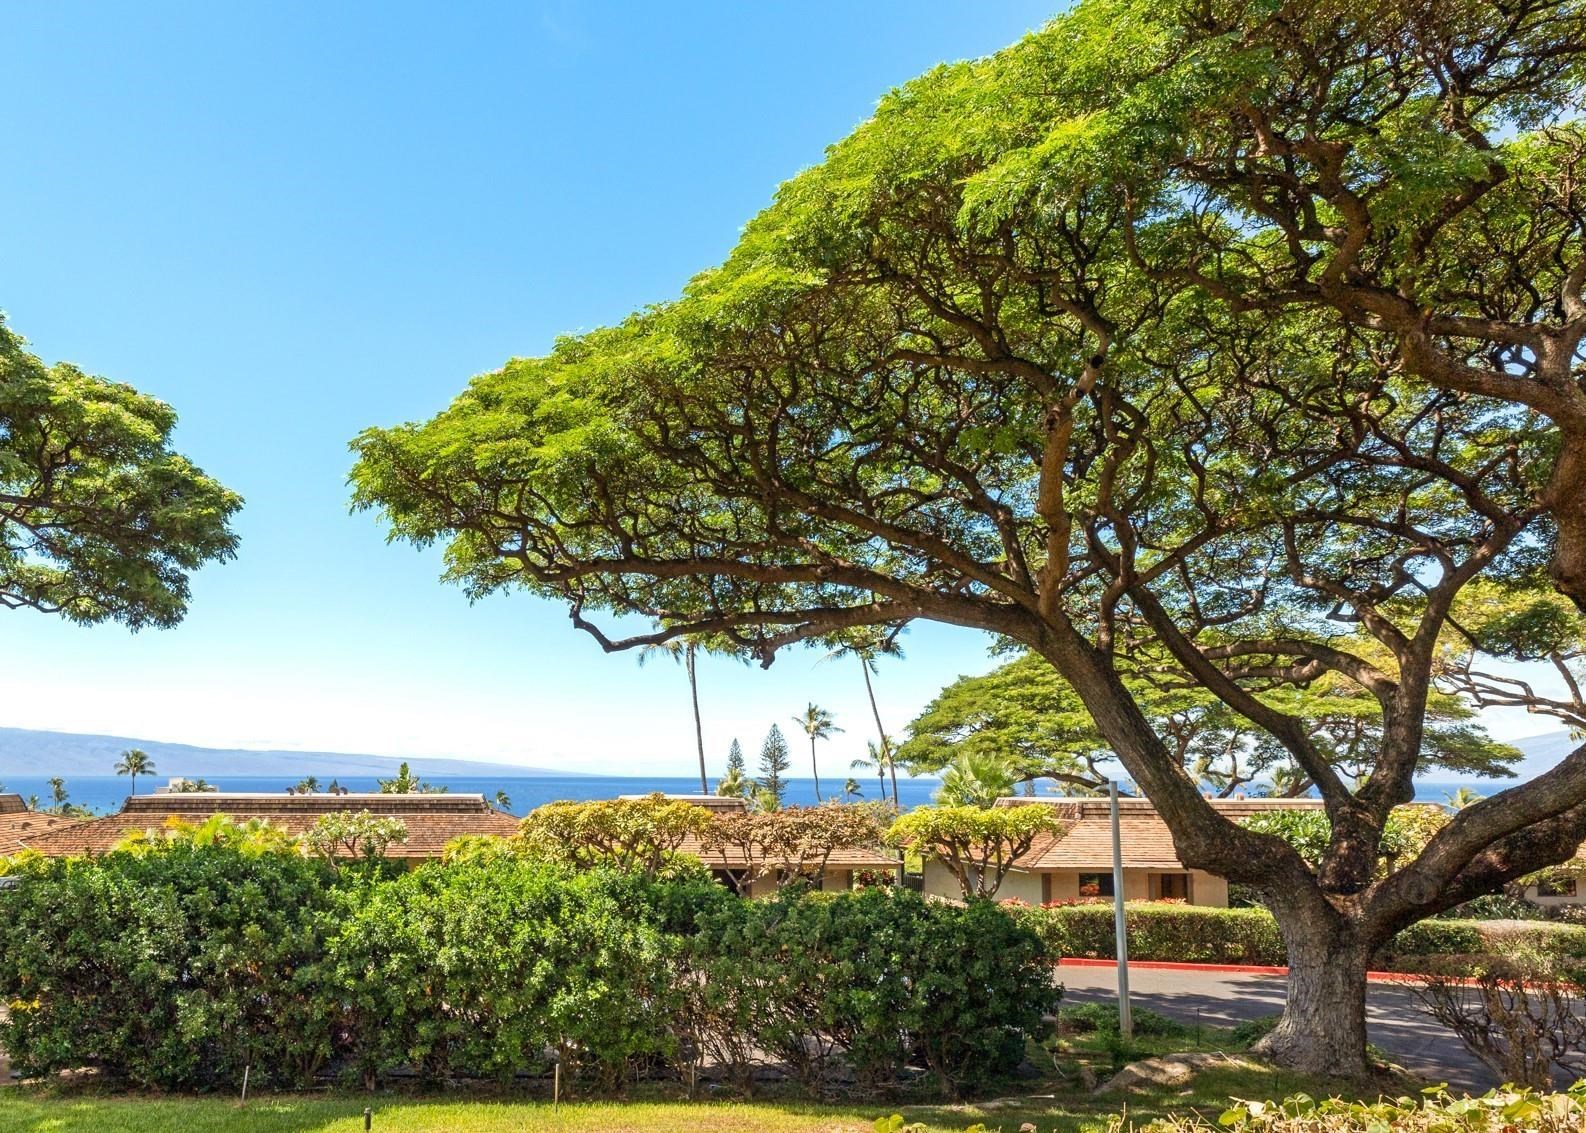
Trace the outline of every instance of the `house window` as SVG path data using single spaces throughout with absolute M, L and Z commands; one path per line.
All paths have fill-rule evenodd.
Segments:
M 1106 897 L 1114 897 L 1113 877 L 1111 873 L 1080 873 L 1078 880 L 1078 893 L 1081 898 Z
M 1538 896 L 1547 897 L 1577 897 L 1577 880 L 1572 877 L 1561 877 L 1559 878 L 1545 878 L 1540 881 L 1537 887 Z
M 1158 880 L 1158 898 L 1164 900 L 1179 900 L 1188 901 L 1190 896 L 1188 874 L 1161 874 Z

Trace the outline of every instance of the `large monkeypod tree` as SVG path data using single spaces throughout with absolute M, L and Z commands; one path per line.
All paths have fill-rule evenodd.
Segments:
M 1260 888 L 1278 918 L 1291 958 L 1286 1011 L 1263 1048 L 1281 1063 L 1313 1071 L 1365 1073 L 1364 973 L 1374 951 L 1405 925 L 1571 855 L 1586 835 L 1586 746 L 1546 773 L 1461 810 L 1413 856 L 1378 853 L 1391 810 L 1413 798 L 1413 777 L 1450 695 L 1578 714 L 1580 696 L 1506 684 L 1506 658 L 1579 655 L 1576 507 L 1586 493 L 1579 342 L 1586 320 L 1574 100 L 1586 29 L 1572 4 L 1084 3 L 997 57 L 940 69 L 903 88 L 749 226 L 733 256 L 671 303 L 481 377 L 431 422 L 369 431 L 356 441 L 355 503 L 383 511 L 396 538 L 446 542 L 447 576 L 477 594 L 513 585 L 556 598 L 608 650 L 705 633 L 768 664 L 781 648 L 924 618 L 983 629 L 1051 665 L 1170 827 L 1183 862 Z M 1303 858 L 1281 838 L 1228 823 L 1207 802 L 1181 747 L 1137 691 L 1188 686 L 1215 699 L 1257 743 L 1282 753 L 1326 800 L 1326 851 Z M 1334 686 L 1372 707 L 1346 758 L 1310 722 L 1316 689 Z

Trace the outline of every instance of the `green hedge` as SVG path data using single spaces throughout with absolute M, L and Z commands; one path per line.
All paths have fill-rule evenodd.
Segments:
M 1132 902 L 1125 905 L 1130 957 L 1137 960 L 1275 966 L 1286 965 L 1286 954 L 1274 917 L 1261 908 L 1229 909 L 1214 907 Z M 1536 922 L 1515 923 L 1427 919 L 1404 930 L 1381 953 L 1378 962 L 1383 969 L 1412 971 L 1424 967 L 1423 958 L 1510 952 L 1521 947 L 1547 955 L 1573 959 L 1586 958 L 1586 927 Z M 1059 958 L 1115 958 L 1114 911 L 1110 902 L 1017 909 L 1017 913 L 1041 938 L 1051 956 Z
M 832 895 L 791 890 L 765 903 L 741 901 L 697 868 L 660 880 L 501 856 L 429 864 L 399 875 L 330 869 L 297 855 L 232 844 L 185 841 L 76 861 L 36 859 L 19 865 L 20 886 L 0 891 L 0 1000 L 10 1008 L 0 1039 L 16 1068 L 33 1076 L 93 1065 L 132 1085 L 165 1089 L 238 1089 L 248 1066 L 257 1084 L 296 1086 L 330 1075 L 372 1086 L 398 1071 L 432 1080 L 546 1074 L 557 1058 L 568 1087 L 605 1093 L 644 1073 L 691 1079 L 705 1061 L 728 1066 L 747 1089 L 770 1052 L 814 1091 L 826 1086 L 825 1059 L 839 1048 L 866 1087 L 888 1090 L 928 1075 L 942 1094 L 954 1095 L 1018 1065 L 1025 1040 L 1059 996 L 1041 939 L 993 905 L 948 906 L 896 889 Z
M 1131 959 L 1202 963 L 1280 965 L 1286 962 L 1283 944 L 1272 915 L 1264 909 L 1227 909 L 1215 907 L 1131 902 L 1125 905 Z M 1115 958 L 1114 908 L 1109 902 L 1033 908 L 1021 911 L 1055 958 Z

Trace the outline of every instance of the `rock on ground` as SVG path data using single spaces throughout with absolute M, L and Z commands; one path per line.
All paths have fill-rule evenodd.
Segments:
M 1187 1052 L 1160 1056 L 1133 1063 L 1125 1067 L 1094 1091 L 1099 1095 L 1125 1092 L 1146 1087 L 1175 1087 L 1187 1085 L 1200 1070 L 1216 1065 L 1255 1069 L 1254 1063 L 1217 1052 Z

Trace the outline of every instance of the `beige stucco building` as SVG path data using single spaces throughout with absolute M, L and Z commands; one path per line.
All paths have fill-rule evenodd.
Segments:
M 1065 825 L 1062 834 L 1040 836 L 1007 875 L 996 895 L 997 900 L 1018 900 L 1033 905 L 1114 897 L 1114 885 L 1110 806 L 1106 798 L 1017 798 L 998 799 L 997 806 L 1051 806 Z M 1150 801 L 1143 798 L 1119 799 L 1124 898 L 1131 901 L 1176 900 L 1190 904 L 1227 907 L 1228 882 L 1212 873 L 1186 868 L 1177 858 L 1169 829 Z M 1322 809 L 1322 801 L 1309 799 L 1210 799 L 1211 805 L 1233 821 L 1278 809 Z M 945 899 L 960 899 L 961 890 L 949 867 L 932 856 L 924 861 L 924 892 Z

